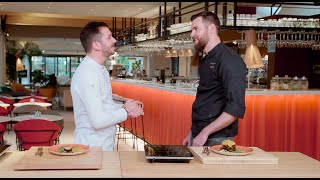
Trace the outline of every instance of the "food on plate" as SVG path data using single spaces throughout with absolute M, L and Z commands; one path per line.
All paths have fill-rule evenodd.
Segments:
M 224 140 L 221 145 L 222 145 L 221 148 L 221 150 L 225 150 L 231 152 L 235 152 L 236 150 L 236 143 L 234 141 L 227 139 L 229 140 Z
M 80 146 L 73 146 L 75 147 L 71 147 L 73 148 L 71 149 L 73 153 L 83 152 L 84 150 L 84 148 Z
M 244 150 L 239 148 L 238 150 L 236 144 L 234 141 L 230 140 L 224 140 L 221 144 L 221 149 L 219 150 L 235 153 L 243 153 L 244 151 Z
M 63 146 L 65 147 L 60 147 L 58 150 L 59 153 L 73 153 L 82 152 L 85 150 L 80 146 Z

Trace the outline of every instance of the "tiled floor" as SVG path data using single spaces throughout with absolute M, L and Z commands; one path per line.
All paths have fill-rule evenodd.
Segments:
M 75 127 L 74 123 L 73 110 L 71 109 L 66 110 L 68 111 L 64 111 L 63 108 L 54 107 L 53 110 L 57 111 L 61 114 L 62 114 L 64 121 L 64 128 L 60 136 L 60 144 L 70 144 L 74 143 L 74 135 L 73 135 Z M 126 133 L 128 138 L 125 141 L 121 139 L 119 141 L 119 146 L 118 151 L 136 151 L 137 147 L 133 148 L 132 144 L 131 135 Z M 15 131 L 9 131 L 9 134 L 7 131 L 4 135 L 4 139 L 8 142 L 6 143 L 12 145 L 10 150 L 12 151 L 16 151 L 17 150 L 15 140 L 16 136 L 14 132 Z M 138 140 L 138 148 L 139 151 L 143 151 L 143 142 L 140 140 Z M 117 143 L 115 146 L 116 147 Z

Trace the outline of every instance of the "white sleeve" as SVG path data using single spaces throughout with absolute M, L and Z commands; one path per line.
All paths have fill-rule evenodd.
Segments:
M 86 109 L 89 117 L 90 123 L 95 129 L 99 129 L 107 127 L 112 126 L 123 121 L 127 119 L 127 113 L 125 109 L 121 108 L 114 111 L 114 106 L 112 102 L 108 103 L 103 103 L 101 96 L 102 92 L 101 91 L 102 81 L 99 76 L 98 72 L 87 72 L 85 76 L 82 76 L 81 80 L 78 80 L 78 83 L 76 87 L 76 90 L 81 98 L 82 102 Z

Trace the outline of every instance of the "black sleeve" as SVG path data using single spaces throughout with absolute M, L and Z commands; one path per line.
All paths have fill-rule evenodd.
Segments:
M 227 95 L 226 104 L 224 110 L 224 112 L 230 114 L 239 118 L 243 118 L 244 117 L 245 109 L 245 101 L 246 79 L 246 73 L 247 69 L 245 64 L 241 57 L 237 55 L 228 55 L 223 59 L 221 68 L 222 82 Z

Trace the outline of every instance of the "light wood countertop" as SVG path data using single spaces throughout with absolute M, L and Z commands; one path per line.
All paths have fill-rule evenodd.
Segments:
M 275 152 L 270 154 L 280 158 L 278 164 L 259 165 L 255 164 L 223 164 L 213 165 L 203 164 L 197 159 L 191 160 L 190 163 L 149 163 L 144 156 L 144 152 L 126 152 L 120 152 L 120 156 L 122 175 L 124 178 L 151 177 L 159 177 L 163 178 L 172 177 L 179 178 L 184 177 L 188 178 L 195 177 L 201 177 L 203 178 L 208 177 L 212 178 L 221 177 L 233 177 L 237 178 L 242 177 L 320 177 L 320 162 L 301 153 L 295 152 Z
M 260 165 L 254 164 L 214 164 L 210 165 L 201 163 L 198 159 L 191 160 L 190 163 L 150 163 L 145 159 L 143 151 L 122 151 L 118 152 L 103 152 L 103 160 L 102 169 L 98 170 L 43 170 L 21 171 L 14 171 L 13 168 L 14 164 L 23 157 L 24 152 L 8 152 L 0 157 L 0 178 L 14 178 L 18 177 L 39 178 L 43 177 L 50 178 L 86 177 L 97 178 L 119 177 L 129 178 L 144 177 L 142 178 L 151 177 L 155 178 L 162 177 L 188 177 L 208 177 L 212 178 L 217 177 L 284 177 L 320 177 L 320 162 L 301 153 L 295 152 L 272 152 L 271 154 L 279 158 L 279 163 L 277 164 Z
M 91 178 L 102 178 L 100 177 L 109 178 L 122 178 L 119 158 L 119 152 L 104 152 L 103 154 L 102 169 L 98 170 L 37 170 L 17 171 L 13 170 L 14 165 L 22 158 L 25 152 L 20 152 L 16 151 L 14 152 L 8 152 L 4 154 L 4 155 L 0 157 L 0 178 L 86 178 L 84 177 Z

